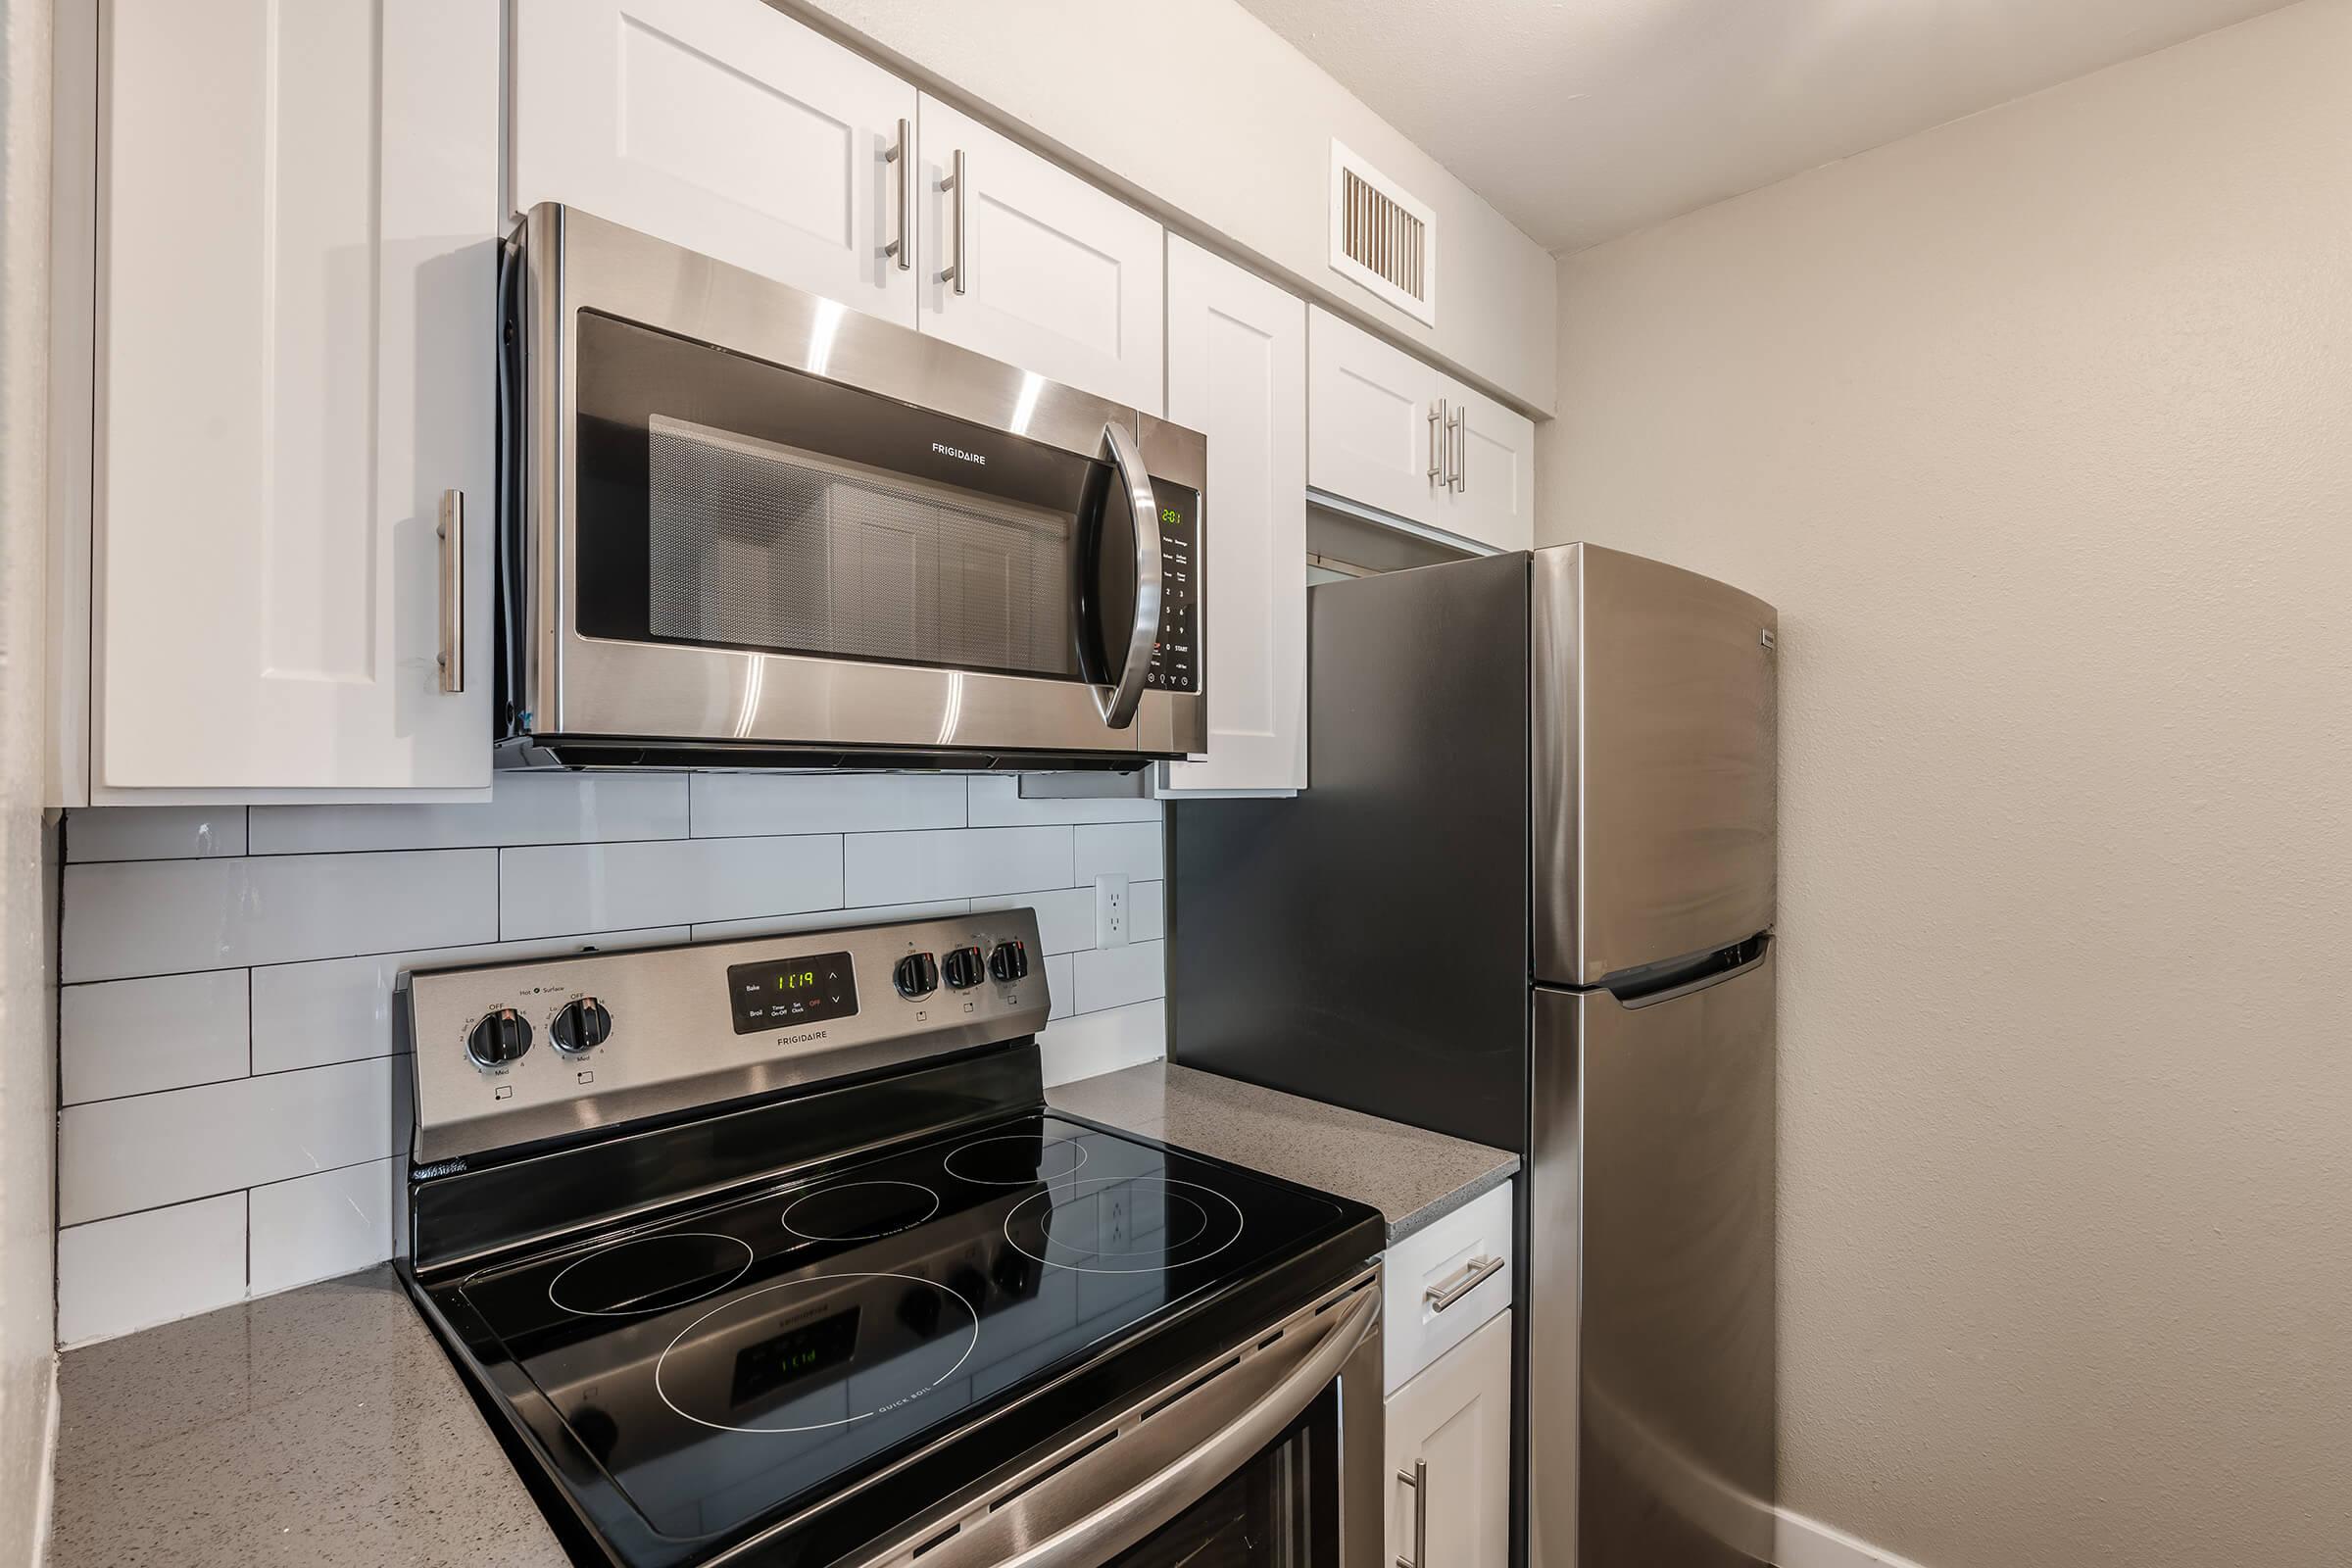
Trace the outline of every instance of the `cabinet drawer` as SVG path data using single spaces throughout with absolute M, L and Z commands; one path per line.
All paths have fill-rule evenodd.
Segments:
M 1510 1303 L 1512 1292 L 1512 1184 L 1506 1183 L 1389 1249 L 1384 1266 L 1384 1389 L 1391 1394 Z

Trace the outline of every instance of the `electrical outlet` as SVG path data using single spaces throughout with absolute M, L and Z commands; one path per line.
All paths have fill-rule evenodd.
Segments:
M 1124 874 L 1100 874 L 1096 880 L 1098 927 L 1096 945 L 1099 949 L 1127 945 L 1130 940 L 1129 878 Z

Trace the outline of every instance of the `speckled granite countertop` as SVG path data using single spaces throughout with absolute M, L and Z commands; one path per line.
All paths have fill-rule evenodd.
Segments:
M 61 1416 L 50 1568 L 567 1568 L 570 1563 L 437 1343 L 388 1268 L 381 1267 L 66 1353 L 60 1369 Z
M 569 1562 L 444 1353 L 388 1268 L 380 1267 L 66 1353 L 60 1365 L 61 1417 L 50 1568 L 566 1568 Z M 1396 1241 L 1510 1178 L 1520 1164 L 1513 1154 L 1185 1068 L 1153 1063 L 1050 1090 L 1054 1106 L 1376 1205 Z
M 1379 1207 L 1394 1244 L 1509 1179 L 1520 1167 L 1518 1155 L 1509 1152 L 1166 1062 L 1153 1062 L 1047 1090 L 1050 1105 Z

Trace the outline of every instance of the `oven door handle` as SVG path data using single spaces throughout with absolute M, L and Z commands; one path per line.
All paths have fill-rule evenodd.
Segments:
M 1098 688 L 1098 702 L 1105 726 L 1115 730 L 1131 726 L 1144 693 L 1152 655 L 1160 639 L 1163 608 L 1162 540 L 1155 497 L 1140 446 L 1132 431 L 1113 421 L 1104 425 L 1104 439 L 1121 491 L 1133 513 L 1135 587 L 1134 615 L 1126 652 L 1116 682 L 1106 697 Z
M 1270 1386 L 1260 1386 L 1232 1372 L 1213 1378 L 1178 1400 L 924 1551 L 921 1568 L 1095 1568 L 1168 1524 L 1256 1454 L 1313 1403 L 1371 1333 L 1380 1309 L 1380 1291 L 1367 1285 L 1346 1308 L 1330 1310 L 1324 1330 Z M 1155 1461 L 1140 1476 L 1137 1462 L 1146 1458 Z M 1280 1341 L 1260 1355 L 1281 1356 Z

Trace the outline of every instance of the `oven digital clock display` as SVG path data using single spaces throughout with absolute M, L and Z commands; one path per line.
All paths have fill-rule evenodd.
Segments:
M 858 1011 L 852 958 L 846 951 L 732 965 L 726 970 L 735 1033 L 742 1034 L 782 1029 L 805 1023 L 853 1015 Z

